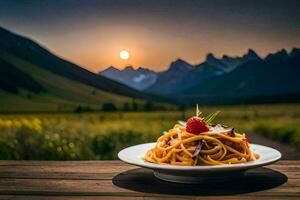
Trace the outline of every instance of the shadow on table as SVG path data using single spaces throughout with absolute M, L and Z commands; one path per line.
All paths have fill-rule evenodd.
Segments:
M 260 191 L 276 187 L 285 183 L 288 179 L 285 175 L 277 171 L 272 170 L 267 168 L 261 168 L 249 170 L 245 173 L 245 175 L 233 180 L 225 180 L 221 182 L 213 183 L 189 184 L 172 183 L 158 179 L 154 176 L 152 170 L 141 168 L 138 169 L 130 170 L 119 174 L 113 178 L 113 184 L 119 187 L 139 192 L 152 193 L 164 194 L 181 195 L 226 195 L 241 194 Z

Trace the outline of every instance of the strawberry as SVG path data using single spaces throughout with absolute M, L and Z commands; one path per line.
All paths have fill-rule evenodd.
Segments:
M 204 122 L 202 118 L 196 117 L 192 117 L 189 119 L 188 120 L 186 124 L 186 131 L 190 133 L 197 134 L 195 135 L 202 133 L 202 132 L 206 132 L 210 130 L 209 129 L 205 122 Z

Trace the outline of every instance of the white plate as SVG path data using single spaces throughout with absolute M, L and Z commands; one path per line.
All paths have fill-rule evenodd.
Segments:
M 204 181 L 211 180 L 215 181 L 220 180 L 227 178 L 237 177 L 237 175 L 242 173 L 249 169 L 267 165 L 273 163 L 277 161 L 281 158 L 281 153 L 275 149 L 261 145 L 254 144 L 250 144 L 251 150 L 259 154 L 260 158 L 256 161 L 251 161 L 246 163 L 226 165 L 206 166 L 179 166 L 167 164 L 160 164 L 150 163 L 143 160 L 143 156 L 145 155 L 148 150 L 154 147 L 156 143 L 147 143 L 129 147 L 120 151 L 118 154 L 119 159 L 125 162 L 130 164 L 147 168 L 154 170 L 154 175 L 159 178 L 165 180 L 174 182 L 189 183 L 198 183 Z

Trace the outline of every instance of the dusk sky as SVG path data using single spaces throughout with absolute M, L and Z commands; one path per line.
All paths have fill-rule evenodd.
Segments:
M 56 54 L 92 71 L 97 72 L 111 65 L 121 68 L 128 65 L 148 67 L 155 70 L 165 70 L 174 59 L 181 58 L 193 64 L 202 62 L 205 58 L 207 53 L 212 52 L 218 57 L 225 55 L 242 55 L 249 48 L 253 49 L 262 56 L 283 48 L 289 50 L 293 47 L 300 47 L 300 1 L 271 1 L 267 0 L 249 1 L 235 1 L 225 0 L 214 1 L 210 0 L 204 1 L 179 1 L 175 0 L 171 1 L 114 0 L 104 1 L 97 0 L 65 1 L 28 1 L 0 0 L 0 26 L 29 37 L 46 47 Z M 129 60 L 121 60 L 118 53 L 122 50 L 127 50 L 130 54 Z

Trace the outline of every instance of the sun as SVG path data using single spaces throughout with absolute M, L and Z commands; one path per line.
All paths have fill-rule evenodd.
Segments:
M 123 50 L 121 51 L 120 51 L 119 55 L 122 60 L 126 60 L 129 59 L 130 55 L 128 51 L 124 50 Z

